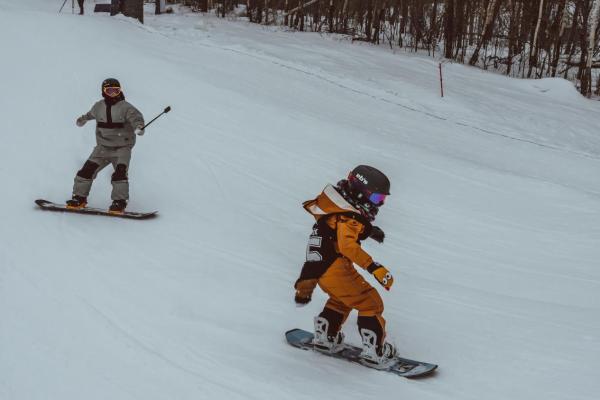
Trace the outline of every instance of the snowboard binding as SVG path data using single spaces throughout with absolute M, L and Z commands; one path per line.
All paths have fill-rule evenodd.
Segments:
M 344 334 L 340 331 L 337 332 L 336 336 L 328 336 L 329 321 L 325 318 L 318 316 L 314 318 L 315 333 L 313 341 L 315 350 L 327 353 L 337 353 L 343 351 L 344 347 L 343 340 L 344 342 Z

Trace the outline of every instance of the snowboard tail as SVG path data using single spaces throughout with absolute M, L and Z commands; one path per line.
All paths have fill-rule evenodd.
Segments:
M 434 372 L 438 366 L 433 364 L 407 359 L 395 356 L 396 362 L 386 369 L 380 369 L 383 371 L 389 372 L 402 377 L 411 378 L 423 377 Z M 289 344 L 294 347 L 305 350 L 314 350 L 316 351 L 312 342 L 314 335 L 313 333 L 300 329 L 293 329 L 285 333 L 286 339 Z M 362 362 L 359 356 L 362 350 L 361 348 L 348 344 L 344 344 L 344 349 L 338 353 L 332 353 L 318 352 L 334 358 L 344 359 L 353 363 L 365 366 L 372 368 Z
M 157 215 L 158 211 L 146 212 L 140 212 L 124 211 L 119 213 L 113 212 L 103 209 L 89 207 L 79 208 L 70 208 L 65 205 L 67 204 L 57 204 L 43 199 L 39 199 L 34 201 L 41 209 L 50 211 L 67 212 L 69 213 L 86 214 L 108 216 L 112 217 L 143 220 L 152 218 Z

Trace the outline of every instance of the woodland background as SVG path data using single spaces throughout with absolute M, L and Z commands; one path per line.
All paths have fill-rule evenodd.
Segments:
M 584 96 L 600 95 L 598 32 L 599 26 L 600 0 L 433 0 L 242 0 L 182 0 L 178 2 L 200 12 L 214 11 L 223 18 L 241 11 L 251 22 L 268 25 L 282 25 L 301 31 L 325 32 L 349 35 L 355 40 L 388 45 L 391 49 L 400 48 L 410 51 L 425 51 L 434 57 L 441 56 L 454 61 L 497 71 L 512 77 L 532 78 L 561 77 L 573 81 Z

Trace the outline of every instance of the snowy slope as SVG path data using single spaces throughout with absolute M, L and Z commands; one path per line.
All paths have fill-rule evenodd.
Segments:
M 595 367 L 600 357 L 600 179 L 599 103 L 580 98 L 570 84 L 561 80 L 515 80 L 458 65 L 445 65 L 447 98 L 438 98 L 437 63 L 428 58 L 311 34 L 299 34 L 192 14 L 147 16 L 146 26 L 119 16 L 56 14 L 59 3 L 41 0 L 0 0 L 2 154 L 0 218 L 0 399 L 357 399 L 390 397 L 425 399 L 592 399 L 600 389 Z M 391 176 L 393 192 L 377 222 L 388 233 L 384 246 L 370 242 L 364 246 L 396 275 L 396 285 L 384 297 L 389 333 L 406 357 L 439 363 L 440 371 L 430 380 L 410 381 L 294 349 L 283 343 L 283 331 L 293 327 L 310 328 L 326 297 L 319 291 L 307 308 L 294 308 L 292 285 L 300 269 L 312 221 L 299 205 L 361 163 L 373 164 Z M 93 123 L 77 129 L 73 121 L 98 99 L 100 82 L 110 75 L 122 80 L 127 98 L 150 118 L 170 104 L 174 111 L 154 124 L 136 146 L 130 174 L 133 210 L 160 209 L 160 218 L 144 222 L 44 213 L 34 208 L 33 199 L 65 200 L 70 194 L 73 176 L 94 146 Z M 91 193 L 92 206 L 109 204 L 110 171 L 101 173 Z M 345 327 L 349 341 L 358 342 L 354 314 Z

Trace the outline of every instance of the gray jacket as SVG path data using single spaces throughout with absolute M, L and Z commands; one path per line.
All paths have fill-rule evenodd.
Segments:
M 115 104 L 107 104 L 104 100 L 100 100 L 92 106 L 91 110 L 81 117 L 85 120 L 96 120 L 96 136 L 97 144 L 108 147 L 113 147 L 134 146 L 136 139 L 134 132 L 136 127 L 140 127 L 144 125 L 144 119 L 142 113 L 129 103 L 124 100 L 119 101 Z

